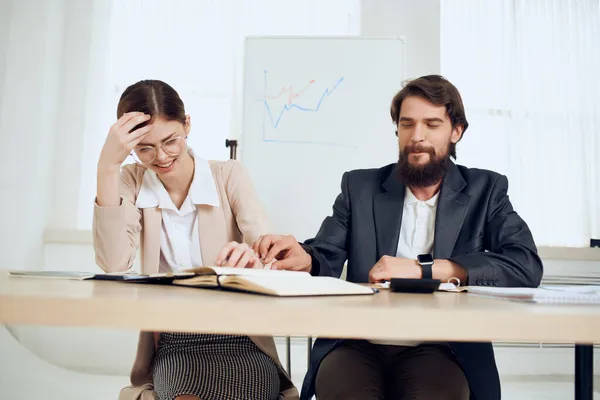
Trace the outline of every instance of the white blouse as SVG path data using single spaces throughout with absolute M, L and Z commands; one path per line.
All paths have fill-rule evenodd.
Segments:
M 202 159 L 196 156 L 190 151 L 195 161 L 194 177 L 187 196 L 180 209 L 176 207 L 166 189 L 155 172 L 149 169 L 144 174 L 141 188 L 136 201 L 136 207 L 141 208 L 157 207 L 161 209 L 162 221 L 160 240 L 160 250 L 159 272 L 166 272 L 177 271 L 202 266 L 202 258 L 198 225 L 198 213 L 196 205 L 203 204 L 219 208 L 219 199 L 216 187 L 208 161 Z

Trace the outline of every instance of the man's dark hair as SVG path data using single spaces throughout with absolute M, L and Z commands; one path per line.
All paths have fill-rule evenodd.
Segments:
M 397 127 L 400 116 L 401 105 L 405 98 L 409 96 L 418 96 L 426 100 L 435 105 L 444 106 L 451 122 L 453 129 L 459 126 L 463 126 L 463 135 L 469 125 L 466 118 L 462 99 L 459 92 L 455 86 L 443 77 L 439 75 L 428 75 L 407 82 L 399 92 L 393 98 L 390 110 L 391 118 Z M 449 150 L 450 156 L 456 159 L 456 144 L 452 143 Z

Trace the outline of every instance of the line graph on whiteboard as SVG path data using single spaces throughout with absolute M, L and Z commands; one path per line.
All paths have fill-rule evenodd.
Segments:
M 262 130 L 264 142 L 297 143 L 304 143 L 328 145 L 342 146 L 346 147 L 347 145 L 318 138 L 296 138 L 286 137 L 284 132 L 290 129 L 298 118 L 302 117 L 302 123 L 310 126 L 312 121 L 317 125 L 317 119 L 309 120 L 305 119 L 317 114 L 328 107 L 330 102 L 334 101 L 339 88 L 344 82 L 344 76 L 339 76 L 327 83 L 322 80 L 308 79 L 298 84 L 287 84 L 274 91 L 269 90 L 269 73 L 265 68 L 264 73 L 264 89 L 263 96 L 259 99 L 263 107 L 263 125 Z

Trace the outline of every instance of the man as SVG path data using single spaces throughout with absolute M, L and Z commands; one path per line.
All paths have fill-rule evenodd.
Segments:
M 451 158 L 456 158 L 456 145 L 468 127 L 460 94 L 452 84 L 440 76 L 425 76 L 409 82 L 394 98 L 391 107 L 391 117 L 396 126 L 399 143 L 399 161 L 379 169 L 349 171 L 343 175 L 340 194 L 333 205 L 333 214 L 325 219 L 316 237 L 301 245 L 291 236 L 265 235 L 253 246 L 266 263 L 276 260 L 272 268 L 310 271 L 314 275 L 339 276 L 347 259 L 347 280 L 360 283 L 384 281 L 393 277 L 410 278 L 432 277 L 444 281 L 456 276 L 462 284 L 477 285 L 534 287 L 539 285 L 542 275 L 542 264 L 529 229 L 513 209 L 507 194 L 508 182 L 506 177 L 490 171 L 468 168 L 454 164 Z M 384 343 L 361 340 L 317 339 L 312 351 L 311 364 L 302 389 L 302 399 L 308 399 L 316 392 L 318 399 L 459 399 L 500 400 L 500 384 L 491 343 Z M 478 321 L 456 321 L 461 324 Z

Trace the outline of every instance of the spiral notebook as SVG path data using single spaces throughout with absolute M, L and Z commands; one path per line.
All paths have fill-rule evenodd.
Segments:
M 466 291 L 471 295 L 475 295 L 516 301 L 529 302 L 539 304 L 554 304 L 577 305 L 585 304 L 592 305 L 600 305 L 600 286 L 560 286 L 545 286 L 537 288 L 509 288 L 469 286 Z

